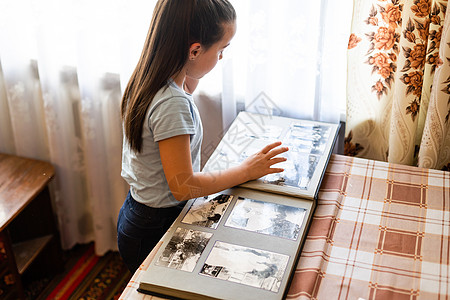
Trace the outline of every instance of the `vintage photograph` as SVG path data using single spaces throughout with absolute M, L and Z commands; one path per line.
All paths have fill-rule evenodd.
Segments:
M 293 146 L 296 151 L 310 153 L 318 155 L 323 154 L 330 134 L 330 130 L 329 126 L 314 124 L 312 125 L 299 123 L 291 124 L 287 133 L 283 140 L 283 143 L 288 145 Z
M 297 240 L 306 212 L 304 208 L 295 207 L 266 202 L 240 197 L 239 197 L 232 211 L 225 224 L 226 226 L 269 235 L 292 240 Z
M 234 197 L 231 195 L 221 194 L 217 193 L 212 195 L 197 198 L 195 200 L 182 220 L 182 223 L 195 225 L 209 228 L 216 229 L 231 200 Z
M 281 126 L 250 124 L 239 124 L 234 126 L 233 135 L 229 134 L 228 142 L 223 145 L 218 155 L 212 158 L 213 163 L 210 167 L 214 166 L 214 170 L 223 168 L 227 168 L 241 162 L 259 150 L 261 145 L 251 141 L 264 140 L 281 140 L 284 146 L 289 147 L 290 151 L 279 155 L 286 157 L 287 161 L 276 165 L 285 169 L 284 172 L 266 175 L 262 179 L 263 183 L 285 186 L 295 187 L 304 190 L 308 189 L 315 171 L 318 163 L 326 148 L 329 138 L 331 130 L 329 125 L 293 122 L 284 134 Z M 239 133 L 245 133 L 246 139 L 232 138 Z
M 212 235 L 211 233 L 204 232 L 186 229 L 184 228 L 177 228 L 171 239 L 155 264 L 161 266 L 185 271 L 192 272 L 195 267 L 197 262 L 206 246 Z
M 281 126 L 269 125 L 249 123 L 242 124 L 245 128 L 245 136 L 250 138 L 259 139 L 270 141 L 274 141 L 281 138 L 280 137 L 283 129 Z
M 223 242 L 217 241 L 214 246 L 204 264 L 200 272 L 202 275 L 214 277 L 219 279 L 238 283 L 274 292 L 278 292 L 289 258 L 289 256 L 267 251 L 235 245 Z
M 312 125 L 299 123 L 295 123 L 290 126 L 288 131 L 283 139 L 283 145 L 287 146 L 291 150 L 281 155 L 287 158 L 287 161 L 279 164 L 279 167 L 284 168 L 284 172 L 266 175 L 263 179 L 265 183 L 297 187 L 304 190 L 308 189 L 314 173 L 327 144 L 330 131 L 330 127 L 323 125 Z
M 313 154 L 298 152 L 293 151 L 293 152 L 283 155 L 287 157 L 287 161 L 279 164 L 279 167 L 284 168 L 284 172 L 266 175 L 263 180 L 266 183 L 278 185 L 289 186 L 296 187 L 304 190 L 308 189 L 317 166 L 320 160 L 320 156 Z

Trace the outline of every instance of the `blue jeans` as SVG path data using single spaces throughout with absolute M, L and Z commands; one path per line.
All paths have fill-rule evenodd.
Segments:
M 138 268 L 171 225 L 178 216 L 186 202 L 182 202 L 177 206 L 166 208 L 152 208 L 134 200 L 129 191 L 126 199 L 119 212 L 117 228 L 118 236 L 118 247 L 120 255 L 130 271 L 134 273 Z

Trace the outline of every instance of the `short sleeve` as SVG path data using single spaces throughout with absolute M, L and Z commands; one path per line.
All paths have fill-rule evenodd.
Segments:
M 150 130 L 153 134 L 154 141 L 156 142 L 179 135 L 187 134 L 191 135 L 195 134 L 195 127 L 191 109 L 190 100 L 182 97 L 172 97 L 163 101 L 155 106 L 150 113 L 148 125 Z

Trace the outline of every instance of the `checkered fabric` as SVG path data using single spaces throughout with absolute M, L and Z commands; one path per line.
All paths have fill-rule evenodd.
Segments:
M 286 299 L 448 299 L 450 294 L 450 241 L 449 237 L 450 225 L 450 173 L 363 159 L 333 155 L 330 162 L 320 190 L 317 208 L 288 294 Z
M 364 159 L 333 155 L 331 159 L 321 186 L 316 210 L 286 299 L 354 299 L 358 300 L 377 299 L 450 299 L 450 173 L 446 172 L 392 164 Z M 136 292 L 142 270 L 147 269 L 152 253 L 135 274 L 122 294 L 121 299 L 160 299 Z

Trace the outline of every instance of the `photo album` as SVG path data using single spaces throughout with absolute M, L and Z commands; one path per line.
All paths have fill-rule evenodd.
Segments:
M 138 291 L 171 299 L 283 299 L 294 271 L 313 213 L 321 181 L 338 135 L 339 124 L 328 123 L 241 112 L 226 133 L 204 167 L 203 172 L 223 170 L 238 164 L 271 142 L 281 141 L 283 146 L 289 147 L 289 151 L 282 154 L 287 160 L 276 165 L 284 169 L 282 173 L 273 174 L 212 195 L 189 200 L 181 213 L 162 239 L 162 244 L 141 279 Z

